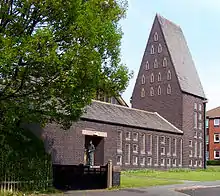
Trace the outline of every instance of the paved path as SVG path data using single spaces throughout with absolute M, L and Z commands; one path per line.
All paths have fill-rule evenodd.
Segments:
M 218 196 L 220 195 L 220 181 L 206 182 L 200 182 L 184 181 L 184 184 L 169 185 L 163 186 L 159 186 L 143 188 L 125 189 L 117 191 L 71 191 L 64 193 L 64 196 L 190 196 L 188 195 L 197 196 Z M 211 186 L 212 186 L 212 188 L 204 188 Z M 184 192 L 179 192 L 179 191 L 183 191 Z M 192 190 L 188 189 L 193 189 L 193 192 Z

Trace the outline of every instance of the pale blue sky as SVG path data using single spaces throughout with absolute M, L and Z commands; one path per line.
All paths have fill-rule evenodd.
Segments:
M 126 19 L 121 22 L 124 35 L 122 41 L 122 61 L 132 70 L 134 70 L 134 77 L 130 82 L 129 86 L 123 95 L 123 97 L 128 104 L 130 99 L 138 72 L 139 68 L 153 21 L 156 13 L 158 13 L 168 19 L 181 26 L 185 36 L 202 83 L 204 90 L 209 101 L 206 108 L 209 109 L 220 106 L 220 91 L 218 87 L 220 83 L 220 7 L 220 0 L 129 0 L 129 6 Z

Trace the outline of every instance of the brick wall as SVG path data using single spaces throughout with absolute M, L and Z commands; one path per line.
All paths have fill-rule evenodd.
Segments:
M 208 137 L 209 135 L 209 150 L 208 148 L 209 154 L 209 160 L 213 160 L 215 159 L 214 156 L 214 150 L 220 150 L 220 143 L 215 143 L 214 140 L 214 135 L 215 133 L 219 133 L 220 135 L 220 126 L 214 126 L 214 119 L 209 119 L 209 128 L 208 128 L 209 133 Z
M 183 140 L 184 147 L 183 152 L 183 165 L 186 167 L 190 166 L 189 165 L 189 161 L 192 160 L 193 164 L 193 168 L 196 160 L 198 165 L 200 160 L 201 162 L 202 160 L 202 167 L 204 164 L 204 114 L 204 110 L 202 100 L 193 96 L 187 94 L 183 94 L 183 127 L 182 129 L 184 133 Z M 197 128 L 194 128 L 194 112 L 198 113 L 197 114 L 197 121 L 198 123 L 202 123 L 202 126 L 200 130 L 197 124 Z M 199 154 L 199 143 L 202 142 L 202 156 L 200 159 Z M 197 141 L 197 157 L 194 157 L 195 149 L 195 144 Z M 189 153 L 191 149 L 193 152 L 193 157 L 189 157 Z M 201 104 L 203 110 L 199 111 L 199 104 Z M 192 142 L 192 147 L 189 146 L 189 140 L 193 141 Z M 197 104 L 197 108 L 195 111 L 194 106 L 195 102 Z M 202 118 L 200 121 L 199 118 L 199 112 L 202 116 Z M 197 132 L 197 137 L 195 137 L 195 136 Z
M 171 60 L 170 55 L 165 42 L 164 37 L 160 28 L 158 21 L 156 20 L 153 25 L 143 57 L 138 75 L 136 81 L 132 96 L 132 107 L 149 111 L 157 112 L 178 128 L 181 129 L 182 127 L 182 93 L 180 89 L 179 83 Z M 150 51 L 152 44 L 155 48 L 155 54 L 150 54 Z M 171 94 L 167 94 L 167 87 L 169 83 L 171 87 Z M 167 66 L 163 68 L 163 62 L 164 56 L 167 60 Z M 158 64 L 158 68 L 154 68 L 153 65 L 155 59 L 157 59 Z M 162 47 L 162 52 L 160 53 L 157 52 L 158 46 L 160 43 Z M 150 89 L 152 86 L 154 89 L 154 96 L 150 96 Z M 144 88 L 146 93 L 145 92 L 145 97 L 141 97 L 141 89 Z M 167 74 L 169 70 L 171 73 L 171 80 L 167 80 Z M 154 82 L 151 84 L 150 79 L 152 72 L 154 75 Z M 141 81 L 143 74 L 146 78 L 145 84 L 142 84 Z M 154 35 L 157 31 L 158 37 L 158 41 L 154 41 Z M 161 88 L 161 95 L 158 95 L 158 88 L 159 84 Z M 149 70 L 146 70 L 146 64 L 147 60 L 149 63 Z M 159 72 L 161 75 L 161 81 L 158 81 L 158 76 Z
M 127 127 L 105 124 L 86 121 L 79 121 L 72 126 L 69 130 L 65 131 L 61 129 L 58 125 L 54 124 L 48 124 L 44 129 L 42 133 L 42 137 L 45 142 L 45 146 L 48 152 L 52 153 L 53 163 L 58 164 L 68 165 L 77 164 L 83 163 L 84 157 L 84 140 L 85 136 L 81 134 L 83 129 L 107 132 L 107 138 L 104 138 L 104 164 L 106 164 L 110 158 L 112 160 L 114 165 L 121 165 L 117 163 L 117 155 L 122 156 L 122 169 L 154 168 L 173 168 L 180 167 L 180 140 L 182 139 L 182 135 L 166 133 L 149 130 L 144 130 Z M 122 136 L 122 152 L 120 153 L 117 152 L 117 132 L 121 130 Z M 127 156 L 125 148 L 126 144 L 130 144 L 130 164 L 126 164 L 125 161 L 126 156 Z M 145 134 L 145 151 L 141 153 L 141 145 L 143 144 L 141 140 L 141 134 Z M 152 135 L 152 154 L 148 153 L 150 146 L 148 135 Z M 170 138 L 171 142 L 171 154 L 167 155 L 169 145 L 166 138 Z M 176 153 L 175 157 L 173 154 L 174 150 L 174 145 L 173 141 L 174 137 L 177 140 Z M 156 157 L 157 151 L 157 136 L 158 138 L 158 166 L 153 165 L 157 159 Z M 126 135 L 129 131 L 131 135 L 131 140 L 126 140 Z M 133 133 L 138 133 L 138 140 L 134 141 Z M 137 153 L 133 152 L 134 148 L 134 144 L 138 146 Z M 137 165 L 135 165 L 133 161 L 133 157 L 137 157 Z M 152 164 L 148 166 L 148 158 L 152 158 Z M 163 146 L 165 149 L 165 154 L 161 156 Z M 172 165 L 173 159 L 176 159 L 176 166 Z M 161 159 L 164 159 L 164 166 L 161 165 Z M 170 158 L 170 166 L 167 167 L 167 162 Z M 165 137 L 165 142 L 163 145 L 163 138 L 161 137 Z M 145 159 L 144 165 L 140 163 Z

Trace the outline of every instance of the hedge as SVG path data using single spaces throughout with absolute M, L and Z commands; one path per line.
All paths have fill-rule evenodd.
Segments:
M 220 165 L 220 160 L 208 160 L 207 163 L 207 165 Z

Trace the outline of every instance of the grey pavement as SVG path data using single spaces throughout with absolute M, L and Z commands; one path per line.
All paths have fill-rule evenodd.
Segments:
M 64 196 L 162 196 L 190 196 L 188 195 L 197 196 L 219 196 L 220 194 L 220 181 L 202 182 L 188 181 L 184 181 L 184 183 L 182 184 L 160 186 L 158 186 L 143 188 L 135 188 L 123 189 L 115 191 L 101 191 L 103 190 L 95 191 L 72 191 L 66 192 L 65 191 Z M 211 186 L 211 188 L 207 187 Z

